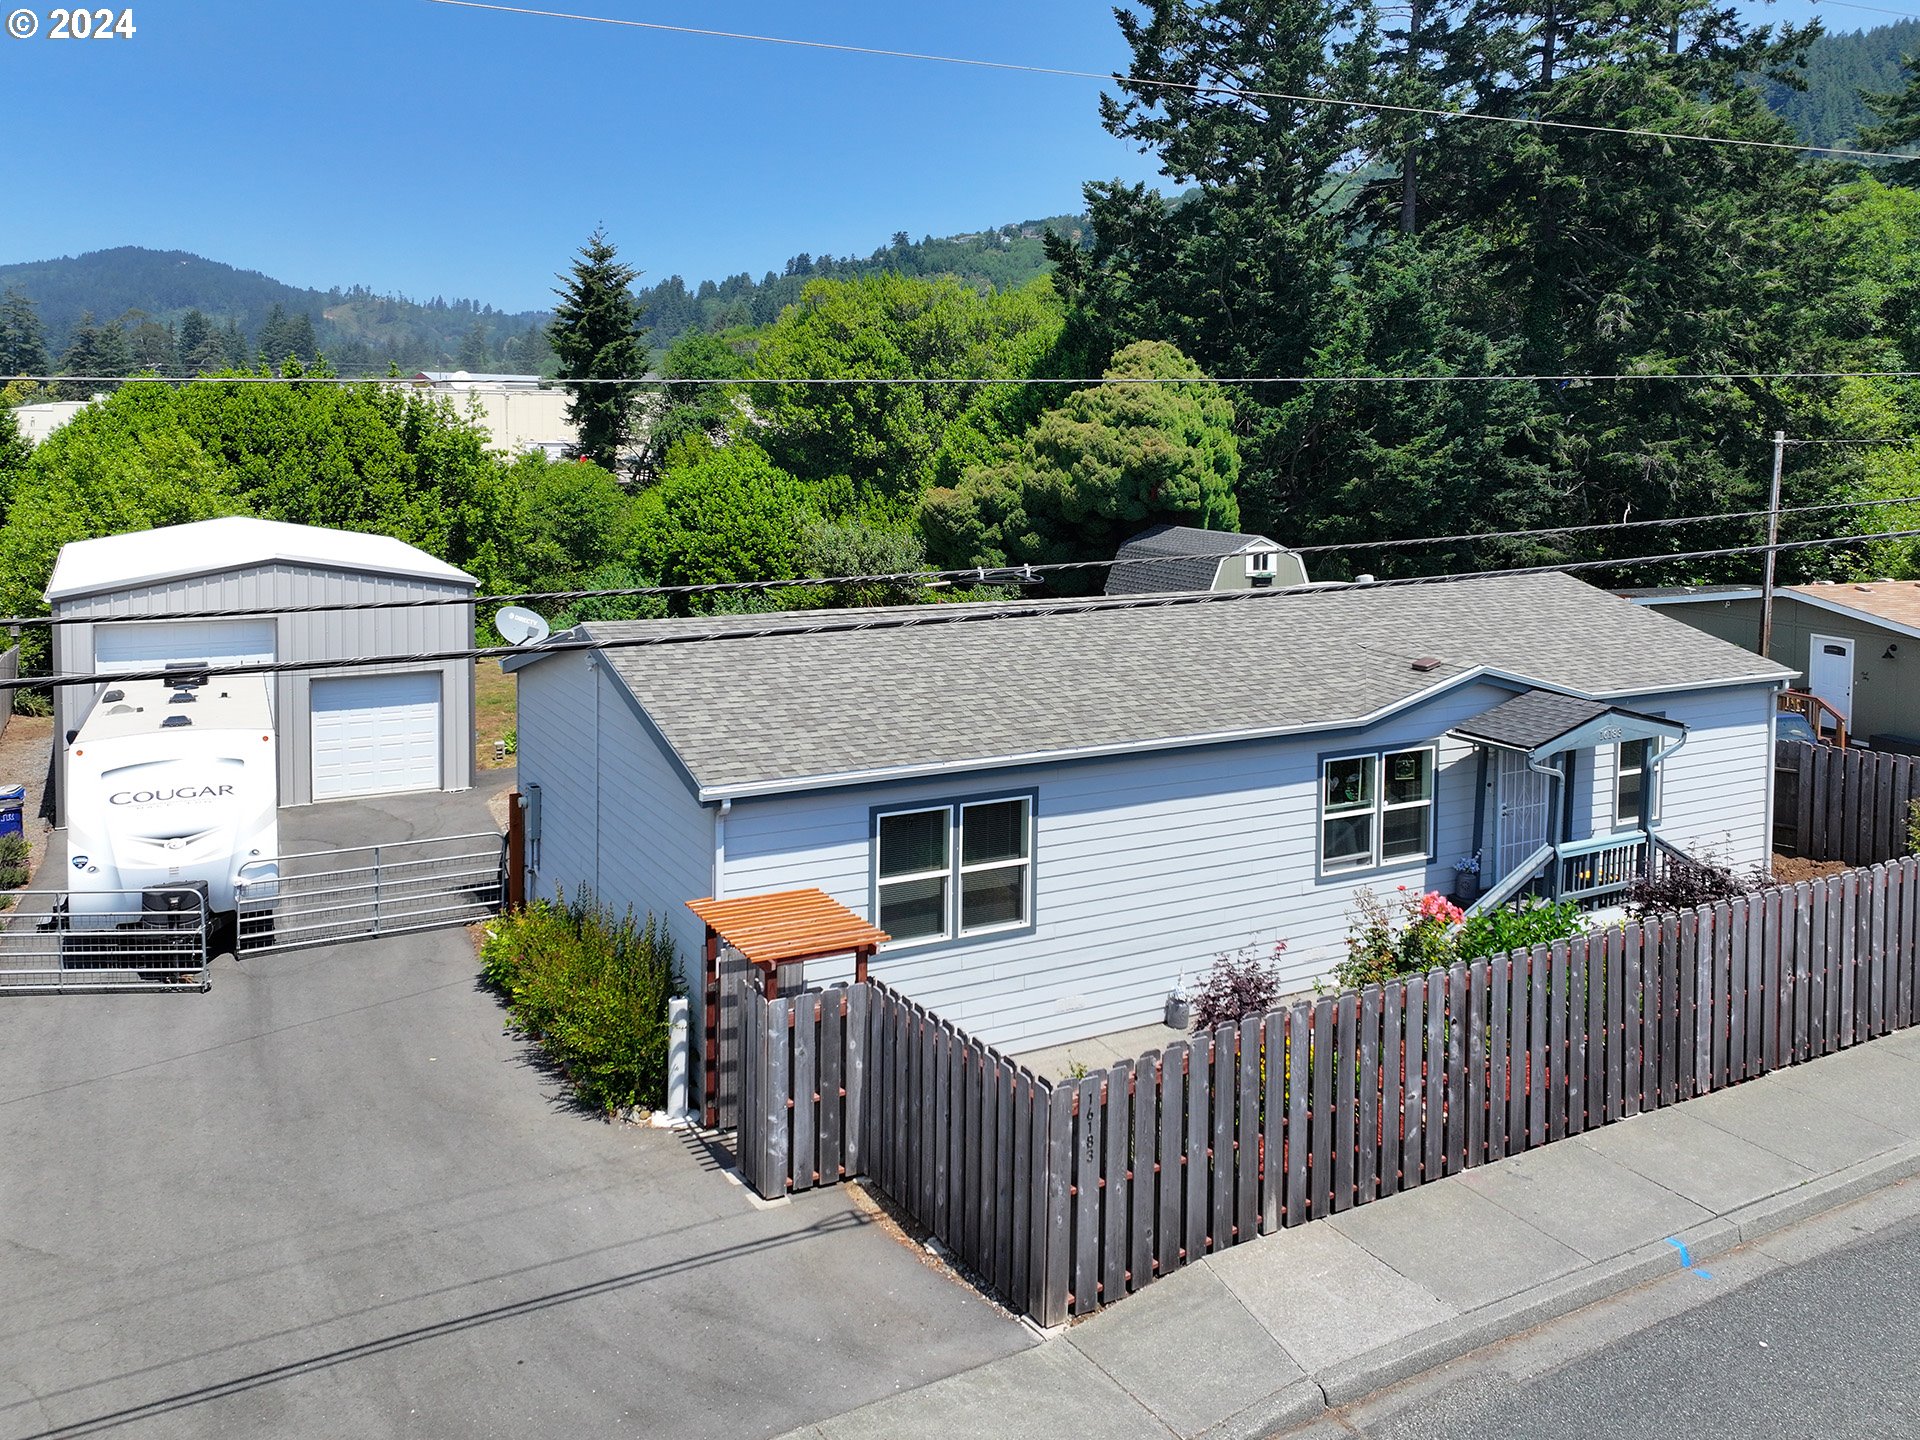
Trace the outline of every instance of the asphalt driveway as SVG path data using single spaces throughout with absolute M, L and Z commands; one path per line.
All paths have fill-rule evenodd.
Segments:
M 211 993 L 0 999 L 0 1436 L 576 1436 L 626 1432 L 697 1437 L 775 1434 L 1026 1347 L 1028 1333 L 885 1233 L 841 1192 L 817 1192 L 788 1207 L 757 1208 L 697 1143 L 676 1133 L 605 1124 L 570 1112 L 503 1029 L 495 1000 L 477 989 L 470 937 L 456 931 L 216 963 Z

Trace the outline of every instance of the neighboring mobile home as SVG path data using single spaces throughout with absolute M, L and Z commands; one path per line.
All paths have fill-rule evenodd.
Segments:
M 1811 717 L 1821 723 L 1837 713 L 1852 740 L 1874 749 L 1920 753 L 1920 582 L 1883 580 L 1859 583 L 1819 583 L 1778 588 L 1775 594 L 1771 658 L 1802 673 L 1800 687 L 1826 703 Z M 1756 586 L 1717 585 L 1630 590 L 1624 596 L 1714 636 L 1758 650 L 1762 591 Z
M 615 648 L 517 655 L 519 776 L 531 804 L 527 856 L 536 893 L 587 885 L 608 902 L 660 915 L 696 988 L 703 929 L 685 902 L 815 886 L 891 934 L 871 971 L 987 1041 L 1019 1050 L 1153 1021 L 1183 973 L 1190 983 L 1221 951 L 1285 938 L 1284 979 L 1294 987 L 1326 974 L 1341 954 L 1356 890 L 1456 889 L 1456 860 L 1477 854 L 1491 898 L 1528 884 L 1578 899 L 1614 896 L 1656 841 L 1747 867 L 1767 860 L 1774 694 L 1791 676 L 1782 667 L 1562 575 L 1394 586 L 1238 592 L 1143 609 L 974 605 L 590 624 L 573 633 Z M 752 634 L 783 625 L 842 626 L 824 633 Z

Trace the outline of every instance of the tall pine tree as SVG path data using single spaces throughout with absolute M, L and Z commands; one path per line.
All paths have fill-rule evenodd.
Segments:
M 560 300 L 547 334 L 564 383 L 639 376 L 644 370 L 646 351 L 640 304 L 630 289 L 639 272 L 618 261 L 616 249 L 601 229 L 596 229 L 555 292 Z M 578 429 L 577 454 L 615 471 L 633 436 L 637 390 L 630 386 L 600 383 L 571 383 L 568 415 Z
M 0 301 L 0 376 L 45 375 L 52 369 L 44 332 L 34 302 L 17 289 L 9 289 Z

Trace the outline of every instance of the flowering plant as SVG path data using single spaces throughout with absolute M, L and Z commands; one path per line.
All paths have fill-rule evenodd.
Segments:
M 1453 868 L 1462 875 L 1479 875 L 1481 868 L 1481 855 L 1477 852 L 1461 857 L 1454 862 Z
M 1348 958 L 1334 969 L 1334 977 L 1341 985 L 1356 988 L 1397 976 L 1445 966 L 1454 959 L 1456 935 L 1465 918 L 1463 910 L 1436 892 L 1409 892 L 1404 885 L 1396 913 L 1366 888 L 1355 892 L 1356 913 L 1347 937 Z

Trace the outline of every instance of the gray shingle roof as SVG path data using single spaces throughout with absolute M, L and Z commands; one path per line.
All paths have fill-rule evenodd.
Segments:
M 1238 554 L 1249 545 L 1273 543 L 1260 536 L 1235 532 L 1218 532 L 1164 523 L 1137 534 L 1118 547 L 1116 558 L 1129 561 L 1159 561 L 1118 565 L 1109 570 L 1105 591 L 1107 595 L 1144 594 L 1203 591 L 1212 588 L 1221 559 Z
M 1532 750 L 1613 709 L 1607 703 L 1536 690 L 1524 693 L 1454 727 L 1454 733 L 1518 749 Z
M 1079 753 L 1161 748 L 1237 737 L 1350 726 L 1480 668 L 1597 698 L 1789 677 L 1792 672 L 1686 625 L 1560 574 L 1396 587 L 1250 592 L 1172 606 L 1007 616 L 1007 605 L 951 606 L 973 620 L 809 635 L 751 635 L 771 624 L 930 615 L 932 607 L 589 624 L 583 631 L 594 640 L 727 634 L 748 638 L 602 652 L 707 796 L 822 785 L 836 780 Z M 1411 662 L 1424 656 L 1440 663 L 1416 672 Z

